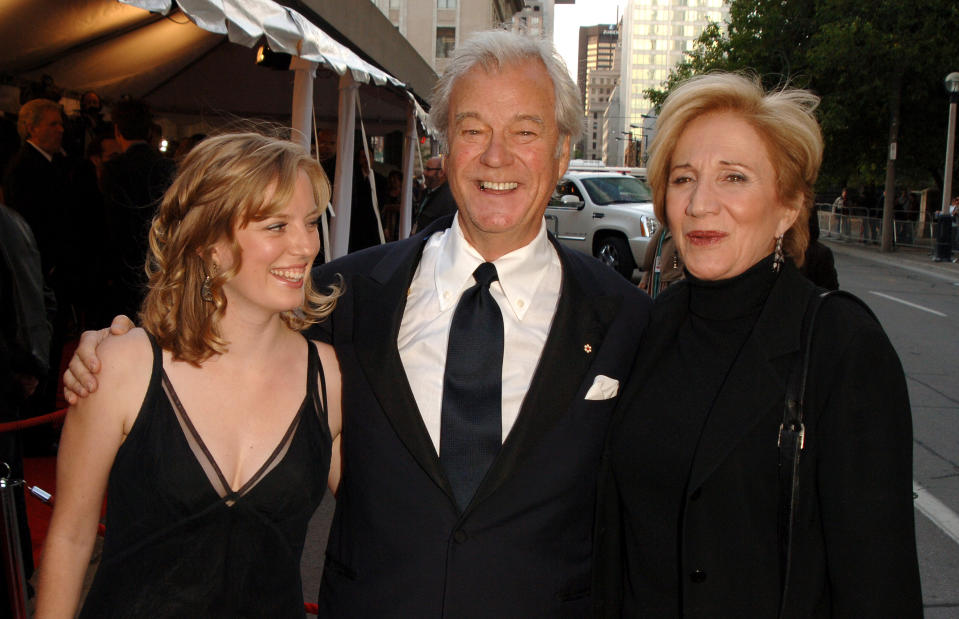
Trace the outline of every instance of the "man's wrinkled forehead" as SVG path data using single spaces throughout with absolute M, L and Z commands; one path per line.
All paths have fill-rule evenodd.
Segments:
M 550 109 L 555 110 L 556 106 L 555 95 L 555 86 L 544 63 L 537 57 L 527 57 L 508 62 L 478 62 L 454 81 L 450 93 L 450 101 L 457 100 L 464 81 L 478 72 L 487 77 L 494 78 L 504 72 L 511 70 L 525 70 L 531 67 L 540 72 L 553 88 L 553 103 Z M 463 100 L 459 100 L 460 107 L 466 108 L 461 111 L 454 111 L 451 104 L 450 109 L 450 122 L 455 125 L 467 118 L 478 118 L 479 114 L 475 110 L 471 110 L 468 102 L 463 106 Z M 527 120 L 544 125 L 550 120 L 539 115 L 520 112 L 518 112 L 513 119 L 518 121 Z

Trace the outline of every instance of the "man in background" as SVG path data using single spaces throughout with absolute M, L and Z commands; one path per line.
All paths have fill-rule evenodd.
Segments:
M 144 265 L 147 252 L 149 227 L 160 199 L 172 181 L 176 163 L 162 156 L 149 142 L 153 121 L 149 107 L 143 101 L 123 100 L 116 105 L 112 114 L 115 130 L 115 137 L 122 152 L 103 164 L 101 179 L 105 218 L 110 240 L 106 258 L 109 270 L 108 276 L 110 288 L 108 306 L 129 316 L 136 316 L 145 291 L 146 279 Z
M 426 185 L 426 194 L 418 207 L 414 224 L 413 232 L 423 230 L 434 221 L 443 217 L 453 214 L 456 210 L 456 205 L 451 192 L 443 166 L 443 156 L 434 156 L 427 160 L 424 174 Z

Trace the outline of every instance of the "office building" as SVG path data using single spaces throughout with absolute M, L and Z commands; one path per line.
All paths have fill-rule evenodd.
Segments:
M 709 22 L 723 23 L 728 15 L 728 7 L 723 0 L 629 0 L 623 17 L 620 38 L 622 45 L 622 57 L 620 73 L 619 103 L 622 117 L 620 131 L 629 132 L 645 146 L 651 136 L 639 134 L 649 133 L 650 121 L 645 117 L 650 114 L 652 104 L 644 94 L 644 90 L 663 87 L 671 69 L 684 59 L 684 53 L 692 49 L 695 41 Z

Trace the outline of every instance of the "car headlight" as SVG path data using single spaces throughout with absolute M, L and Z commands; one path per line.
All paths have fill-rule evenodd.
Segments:
M 654 235 L 658 228 L 658 221 L 653 217 L 643 215 L 640 217 L 642 237 L 650 237 Z

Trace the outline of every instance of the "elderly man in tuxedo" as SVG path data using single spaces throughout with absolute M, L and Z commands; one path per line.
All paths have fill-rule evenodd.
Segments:
M 346 291 L 320 336 L 335 345 L 343 377 L 344 427 L 334 457 L 341 458 L 342 474 L 319 599 L 321 617 L 580 617 L 588 613 L 595 485 L 608 418 L 647 321 L 648 298 L 593 258 L 562 248 L 545 230 L 544 211 L 582 125 L 577 88 L 550 44 L 504 32 L 485 32 L 460 46 L 433 92 L 431 118 L 449 147 L 443 164 L 458 210 L 406 240 L 354 254 L 315 269 L 314 276 L 321 288 L 342 278 Z
M 433 92 L 431 118 L 449 145 L 444 165 L 458 210 L 408 239 L 363 250 L 314 269 L 319 288 L 338 282 L 345 290 L 329 320 L 311 335 L 334 345 L 342 374 L 343 430 L 334 444 L 333 469 L 342 471 L 319 598 L 320 617 L 453 617 L 581 617 L 590 613 L 592 544 L 597 477 L 609 417 L 648 320 L 649 298 L 595 258 L 564 249 L 546 231 L 543 214 L 556 183 L 568 165 L 570 145 L 582 128 L 579 92 L 550 43 L 497 30 L 480 34 L 460 46 Z M 70 374 L 65 384 L 84 391 Z M 82 381 L 91 379 L 75 362 Z

